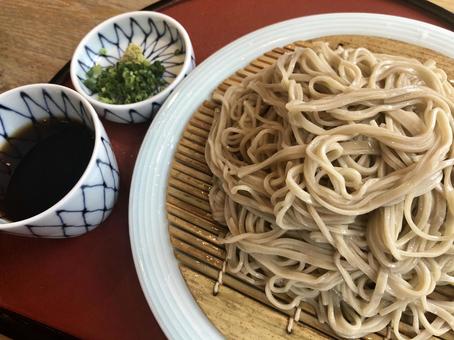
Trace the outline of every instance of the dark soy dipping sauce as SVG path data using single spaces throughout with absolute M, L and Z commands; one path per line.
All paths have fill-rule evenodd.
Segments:
M 13 221 L 19 221 L 36 215 L 51 207 L 66 195 L 74 186 L 81 177 L 88 164 L 92 154 L 95 140 L 93 131 L 83 124 L 78 122 L 49 119 L 24 128 L 9 138 L 33 139 L 40 136 L 37 142 L 24 156 L 20 161 L 13 173 L 8 184 L 5 197 L 1 203 L 4 218 Z

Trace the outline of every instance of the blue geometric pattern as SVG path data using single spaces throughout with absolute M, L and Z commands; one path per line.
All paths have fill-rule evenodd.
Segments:
M 92 184 L 83 184 L 80 189 L 82 195 L 81 199 L 83 209 L 60 209 L 56 211 L 56 215 L 58 216 L 60 223 L 54 227 L 60 228 L 63 237 L 69 237 L 79 235 L 88 232 L 104 221 L 110 213 L 118 196 L 119 190 L 119 173 L 117 168 L 112 165 L 116 163 L 111 160 L 112 155 L 111 146 L 109 141 L 101 137 L 103 150 L 101 157 L 96 159 L 96 168 L 103 182 Z M 32 235 L 38 237 L 42 236 L 43 228 L 48 228 L 48 226 L 32 225 L 26 225 Z M 94 201 L 89 201 L 89 196 L 98 197 Z
M 106 67 L 117 63 L 130 43 L 135 43 L 141 47 L 145 57 L 151 62 L 158 60 L 165 66 L 164 80 L 169 84 L 177 77 L 183 66 L 187 47 L 178 30 L 162 18 L 154 19 L 148 16 L 134 16 L 133 13 L 131 17 L 119 19 L 108 26 L 103 28 L 93 37 L 86 42 L 77 58 L 77 68 L 76 72 L 80 87 L 90 96 L 96 99 L 96 95 L 83 85 L 88 70 L 96 64 Z M 93 104 L 100 116 L 113 121 L 123 123 L 135 123 L 147 121 L 153 118 L 165 98 L 142 109 L 126 109 L 115 112 Z M 192 54 L 191 66 L 186 73 L 190 72 L 195 67 L 195 61 Z
M 173 70 L 177 67 L 183 65 L 185 50 L 185 46 L 180 34 L 176 28 L 171 28 L 168 23 L 164 21 L 158 25 L 152 18 L 147 18 L 145 25 L 141 25 L 135 18 L 131 17 L 128 24 L 121 26 L 117 23 L 113 23 L 114 38 L 109 38 L 106 34 L 98 33 L 99 44 L 96 44 L 96 48 L 87 44 L 84 47 L 85 53 L 88 58 L 89 63 L 78 58 L 78 63 L 85 73 L 98 62 L 104 65 L 114 65 L 119 61 L 128 45 L 133 42 L 140 46 L 145 57 L 150 61 L 159 60 L 166 69 L 164 77 L 170 82 L 179 74 Z M 101 49 L 105 49 L 108 52 L 99 54 Z M 85 77 L 79 75 L 79 79 L 83 81 Z M 179 52 L 177 55 L 175 51 Z
M 146 116 L 138 111 L 134 109 L 130 109 L 127 113 L 126 118 L 124 115 L 120 115 L 110 110 L 105 109 L 101 117 L 105 118 L 109 120 L 123 123 L 127 124 L 137 122 L 141 122 L 146 121 L 149 119 L 153 119 L 161 106 L 163 104 L 159 102 L 154 102 L 150 105 L 151 107 L 150 114 Z
M 57 238 L 77 236 L 93 229 L 103 221 L 110 213 L 117 199 L 119 191 L 119 170 L 109 140 L 102 125 L 98 137 L 98 148 L 96 141 L 94 151 L 96 158 L 82 184 L 77 190 L 68 197 L 62 198 L 66 201 L 56 210 L 33 225 L 25 225 L 10 229 L 6 231 L 17 234 L 40 237 L 53 237 Z M 0 152 L 0 195 L 4 195 L 9 179 L 20 160 L 37 140 L 32 138 L 27 140 L 9 137 L 21 127 L 36 123 L 44 119 L 57 118 L 81 122 L 90 129 L 94 131 L 94 123 L 91 116 L 87 112 L 84 105 L 80 100 L 72 98 L 64 91 L 58 88 L 48 90 L 36 87 L 19 92 L 15 99 L 0 97 L 0 146 L 8 142 L 7 152 Z

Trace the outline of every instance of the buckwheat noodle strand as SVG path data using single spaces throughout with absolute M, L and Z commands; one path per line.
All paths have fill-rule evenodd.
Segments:
M 452 179 L 454 160 L 453 133 L 454 91 L 444 72 L 431 61 L 424 63 L 409 58 L 373 53 L 364 48 L 350 49 L 339 47 L 333 50 L 325 43 L 319 43 L 310 48 L 300 48 L 279 58 L 275 64 L 231 87 L 219 99 L 223 105 L 216 112 L 206 147 L 206 160 L 214 176 L 214 185 L 209 195 L 214 219 L 228 227 L 229 232 L 223 241 L 227 246 L 226 270 L 263 289 L 269 301 L 280 310 L 294 310 L 299 319 L 301 301 L 314 306 L 320 322 L 327 322 L 338 335 L 349 338 L 358 338 L 391 326 L 397 339 L 408 339 L 398 329 L 402 318 L 412 326 L 414 340 L 440 335 L 454 328 L 454 301 L 435 292 L 436 287 L 454 284 L 454 197 Z

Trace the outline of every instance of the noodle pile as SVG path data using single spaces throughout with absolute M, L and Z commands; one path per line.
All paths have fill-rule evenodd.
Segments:
M 280 57 L 275 64 L 231 87 L 219 99 L 223 105 L 216 112 L 206 147 L 206 160 L 214 176 L 214 185 L 210 193 L 210 203 L 214 219 L 227 226 L 229 231 L 223 241 L 227 248 L 227 271 L 264 290 L 268 299 L 275 307 L 300 313 L 303 301 L 313 306 L 320 321 L 327 322 L 340 337 L 357 338 L 391 326 L 397 339 L 408 339 L 399 330 L 399 321 L 406 321 L 415 340 L 438 336 L 454 328 L 454 304 L 449 297 L 435 291 L 439 286 L 454 285 L 454 194 L 452 182 L 454 159 L 453 134 L 454 91 L 444 72 L 431 61 L 422 63 L 414 59 L 373 53 L 364 48 L 352 49 L 337 47 L 334 51 L 324 42 L 309 48 L 301 48 Z

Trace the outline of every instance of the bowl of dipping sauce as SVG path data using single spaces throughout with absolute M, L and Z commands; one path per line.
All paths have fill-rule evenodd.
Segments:
M 117 163 L 109 139 L 103 126 L 93 107 L 78 93 L 66 87 L 49 84 L 34 84 L 20 87 L 0 94 L 0 231 L 27 236 L 61 238 L 77 236 L 92 230 L 108 217 L 117 199 L 119 190 L 119 173 Z
M 70 70 L 71 79 L 75 89 L 93 105 L 99 115 L 111 121 L 128 124 L 144 122 L 152 119 L 164 101 L 172 91 L 195 66 L 194 52 L 189 36 L 183 26 L 174 19 L 166 15 L 150 11 L 138 11 L 125 13 L 111 18 L 103 22 L 91 30 L 82 40 L 76 49 L 72 58 Z

